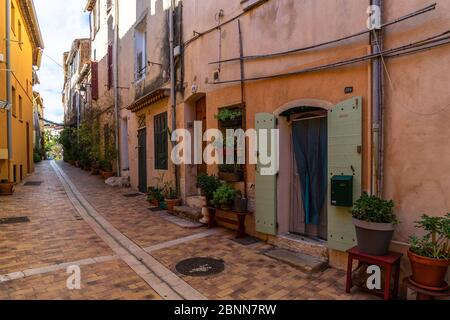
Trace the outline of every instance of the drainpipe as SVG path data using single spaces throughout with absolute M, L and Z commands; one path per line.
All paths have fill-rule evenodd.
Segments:
M 373 166 L 372 171 L 373 175 L 372 182 L 372 193 L 378 197 L 382 197 L 383 191 L 383 136 L 383 73 L 382 58 L 378 57 L 377 59 L 373 59 L 372 66 L 372 119 L 373 123 L 372 131 L 373 153 Z M 373 53 L 379 53 L 383 50 L 382 31 L 380 28 L 371 32 L 371 44 Z M 381 15 L 382 17 L 383 5 L 383 0 L 371 0 L 371 5 L 378 6 L 381 10 Z
M 175 66 L 174 49 L 175 45 L 174 44 L 174 14 L 175 4 L 174 0 L 171 0 L 171 3 L 169 13 L 169 40 L 170 44 L 169 48 L 170 52 L 169 54 L 170 58 L 170 68 L 171 96 L 172 120 L 172 132 L 176 131 L 176 73 L 175 75 L 176 70 Z M 180 188 L 179 179 L 178 166 L 174 164 L 175 174 L 175 181 L 177 192 L 180 195 Z
M 116 124 L 115 129 L 115 138 L 116 160 L 116 165 L 118 178 L 122 176 L 120 156 L 120 143 L 119 138 L 120 124 L 119 95 L 119 65 L 118 67 L 119 59 L 118 55 L 119 51 L 119 1 L 115 0 L 115 37 L 114 56 L 115 62 L 114 64 L 115 68 L 114 72 L 115 90 L 114 95 L 115 95 L 114 99 L 115 109 L 115 120 Z
M 9 107 L 7 111 L 7 135 L 8 157 L 8 178 L 11 182 L 11 161 L 13 157 L 12 129 L 12 96 L 11 73 L 12 68 L 11 65 L 11 0 L 6 0 L 6 20 L 6 70 L 6 87 L 7 101 Z

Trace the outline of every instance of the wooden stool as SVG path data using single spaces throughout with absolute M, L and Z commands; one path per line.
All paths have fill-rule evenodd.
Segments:
M 353 286 L 353 261 L 355 260 L 359 261 L 359 267 L 364 263 L 378 266 L 384 268 L 386 274 L 384 292 L 382 292 L 375 290 L 369 290 L 366 288 L 362 288 L 373 294 L 384 298 L 386 301 L 397 297 L 399 289 L 400 265 L 401 259 L 403 255 L 399 253 L 390 252 L 387 256 L 372 256 L 361 252 L 357 246 L 347 251 L 348 255 L 347 280 L 346 285 L 346 292 L 350 293 Z M 393 292 L 391 294 L 391 280 L 393 273 L 395 280 Z
M 417 293 L 417 297 L 416 300 L 425 301 L 436 300 L 434 299 L 442 298 L 442 299 L 450 297 L 450 290 L 438 292 L 439 291 L 432 291 L 421 288 L 415 285 L 409 281 L 410 277 L 406 277 L 403 281 L 404 286 L 413 291 Z
M 248 212 L 244 213 L 241 213 L 233 211 L 225 211 L 217 209 L 218 208 L 208 207 L 210 216 L 208 228 L 212 228 L 217 227 L 217 221 L 219 221 L 236 226 L 238 227 L 237 234 L 237 239 L 241 239 L 247 236 L 246 232 L 245 221 L 247 216 L 252 214 Z M 237 216 L 237 221 L 236 221 L 222 217 L 218 217 L 217 214 L 218 212 L 227 213 L 233 214 Z

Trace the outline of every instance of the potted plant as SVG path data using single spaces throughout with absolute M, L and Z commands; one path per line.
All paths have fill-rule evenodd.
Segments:
M 167 182 L 165 183 L 164 192 L 164 197 L 165 203 L 169 212 L 173 212 L 175 206 L 180 206 L 181 204 L 181 200 L 178 196 L 176 189 L 173 186 L 172 182 Z
M 220 186 L 214 193 L 213 197 L 213 201 L 216 207 L 221 209 L 225 211 L 230 211 L 232 208 L 235 197 L 236 199 L 237 192 L 234 188 L 226 184 Z
M 243 179 L 243 170 L 241 166 L 239 165 L 235 165 L 223 164 L 219 166 L 219 178 L 227 182 L 241 182 Z
M 3 196 L 13 195 L 14 191 L 14 183 L 10 182 L 6 179 L 0 181 L 0 195 Z
M 103 160 L 100 161 L 101 173 L 104 179 L 106 180 L 114 176 L 114 175 L 111 164 L 108 160 L 103 159 Z
M 353 216 L 353 221 L 356 229 L 358 248 L 364 253 L 375 256 L 383 256 L 388 254 L 390 245 L 396 225 L 399 223 L 394 212 L 394 202 L 381 199 L 375 196 L 371 196 L 364 194 L 361 198 L 356 201 L 351 211 Z
M 237 191 L 236 196 L 234 200 L 234 210 L 239 213 L 246 213 L 248 209 L 248 199 L 244 197 L 243 196 L 241 191 Z
M 163 191 L 161 188 L 157 187 L 150 187 L 148 188 L 147 197 L 147 201 L 152 205 L 156 207 L 160 207 L 160 203 L 164 202 L 164 198 Z
M 222 108 L 216 116 L 214 117 L 219 120 L 223 128 L 239 127 L 242 126 L 242 119 L 243 113 L 241 109 Z
M 197 185 L 198 187 L 206 198 L 207 202 L 207 204 L 211 204 L 214 196 L 214 192 L 221 186 L 221 183 L 218 177 L 214 176 L 211 176 L 205 173 L 202 174 L 197 177 Z
M 450 212 L 445 217 L 431 217 L 427 215 L 423 215 L 421 221 L 416 222 L 416 227 L 424 230 L 426 234 L 423 238 L 413 237 L 410 240 L 411 246 L 408 252 L 408 256 L 410 261 L 413 275 L 410 280 L 416 285 L 425 289 L 435 291 L 444 291 L 448 289 L 448 284 L 444 282 L 450 263 Z

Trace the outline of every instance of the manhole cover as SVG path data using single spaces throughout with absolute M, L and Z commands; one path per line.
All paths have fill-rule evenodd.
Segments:
M 187 276 L 200 277 L 209 276 L 218 274 L 224 271 L 225 267 L 224 261 L 210 258 L 199 257 L 201 258 L 193 258 L 182 261 L 176 265 L 176 269 L 179 273 Z
M 11 217 L 7 218 L 1 218 L 0 221 L 0 225 L 12 224 L 25 223 L 29 223 L 30 221 L 31 220 L 27 217 Z
M 26 186 L 41 186 L 43 182 L 41 181 L 29 181 L 24 184 Z

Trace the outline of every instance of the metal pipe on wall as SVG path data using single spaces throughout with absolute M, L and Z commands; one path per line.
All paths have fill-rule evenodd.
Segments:
M 382 198 L 383 186 L 383 156 L 382 151 L 383 141 L 383 79 L 382 56 L 372 60 L 372 142 L 373 148 L 372 171 L 372 194 Z M 373 54 L 381 54 L 383 48 L 382 33 L 382 29 L 376 29 L 371 34 L 371 45 Z M 371 0 L 371 5 L 376 6 L 380 8 L 381 20 L 383 15 L 383 0 Z
M 11 0 L 6 0 L 6 9 L 5 7 L 6 17 L 5 19 L 6 23 L 5 25 L 6 29 L 6 78 L 6 87 L 7 101 L 9 107 L 7 111 L 7 135 L 8 157 L 8 178 L 11 182 L 11 161 L 13 157 L 12 129 L 12 95 L 11 72 L 12 69 L 11 64 Z
M 120 177 L 122 176 L 121 168 L 119 132 L 120 132 L 119 95 L 119 56 L 118 58 L 119 50 L 119 0 L 115 0 L 115 16 L 114 20 L 115 26 L 114 35 L 115 39 L 114 52 L 114 57 L 115 61 L 114 66 L 114 96 L 115 118 L 115 142 L 116 160 L 117 176 Z

